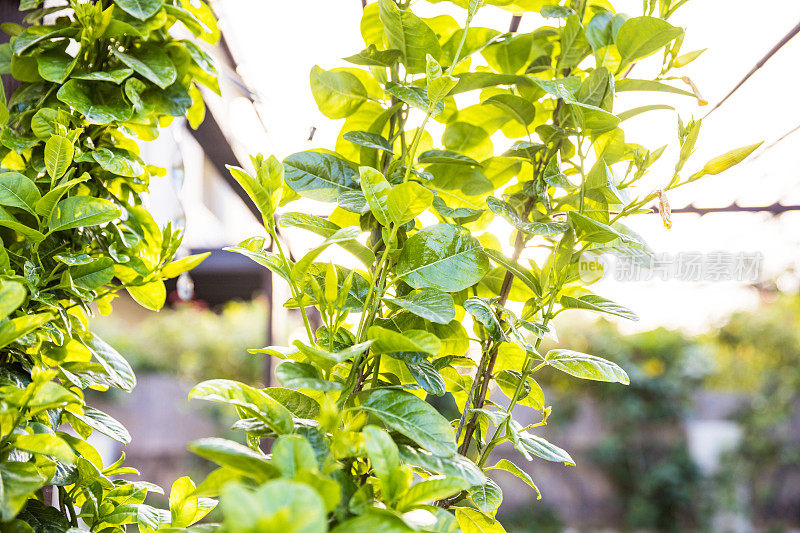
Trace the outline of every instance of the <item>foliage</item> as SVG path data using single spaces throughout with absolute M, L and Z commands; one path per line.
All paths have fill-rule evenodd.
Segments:
M 589 453 L 590 458 L 606 472 L 624 509 L 623 524 L 633 530 L 664 531 L 686 531 L 704 526 L 710 501 L 700 471 L 689 455 L 682 424 L 691 408 L 694 394 L 701 388 L 712 364 L 709 355 L 695 340 L 662 328 L 627 336 L 621 335 L 616 328 L 606 323 L 600 323 L 589 332 L 571 330 L 561 339 L 587 349 L 607 354 L 630 372 L 631 386 L 623 391 L 613 388 L 589 386 L 578 396 L 572 387 L 556 384 L 560 401 L 568 404 L 571 399 L 586 395 L 602 403 L 601 415 L 608 432 Z
M 119 422 L 84 403 L 84 390 L 132 389 L 136 379 L 126 359 L 87 328 L 91 304 L 108 313 L 114 295 L 123 288 L 145 308 L 157 310 L 166 300 L 163 279 L 175 276 L 199 263 L 203 256 L 172 261 L 182 234 L 169 226 L 160 229 L 141 202 L 151 176 L 164 172 L 139 159 L 136 140 L 154 140 L 159 128 L 186 114 L 194 124 L 203 117 L 203 104 L 195 83 L 217 88 L 210 57 L 191 41 L 171 38 L 170 30 L 178 21 L 196 35 L 213 41 L 216 32 L 209 8 L 201 2 L 170 0 L 73 0 L 44 8 L 42 0 L 21 0 L 28 27 L 7 23 L 2 27 L 12 38 L 2 49 L 0 69 L 23 83 L 8 100 L 0 99 L 0 240 L 0 358 L 0 518 L 3 530 L 51 532 L 84 527 L 97 531 L 122 531 L 129 522 L 151 531 L 165 525 L 186 526 L 210 510 L 210 502 L 193 500 L 194 508 L 178 506 L 192 492 L 188 479 L 176 482 L 171 497 L 173 515 L 143 503 L 147 493 L 162 490 L 152 484 L 115 479 L 117 475 L 136 472 L 123 465 L 124 456 L 107 466 L 87 439 L 95 431 L 127 444 L 131 437 Z M 56 500 L 46 494 L 57 491 L 58 509 L 48 505 Z
M 743 481 L 749 492 L 748 497 L 758 518 L 771 523 L 776 521 L 775 507 L 777 498 L 788 474 L 800 466 L 795 425 L 800 387 L 800 372 L 796 366 L 800 352 L 800 297 L 796 294 L 782 294 L 752 310 L 734 313 L 724 325 L 712 334 L 707 335 L 704 341 L 715 353 L 717 370 L 709 384 L 719 389 L 747 393 L 747 399 L 737 417 L 742 429 L 742 443 L 724 460 L 728 467 L 725 474 L 734 479 L 721 481 Z
M 503 499 L 500 488 L 487 474 L 499 468 L 515 475 L 536 494 L 535 482 L 513 462 L 487 463 L 495 446 L 510 442 L 525 457 L 574 464 L 568 452 L 536 435 L 535 428 L 546 423 L 550 410 L 536 378 L 547 370 L 591 380 L 628 383 L 626 371 L 607 359 L 564 348 L 540 352 L 541 339 L 552 332 L 552 317 L 576 309 L 636 318 L 630 310 L 591 292 L 579 275 L 579 259 L 586 254 L 614 253 L 641 259 L 650 253 L 645 243 L 621 221 L 630 215 L 646 212 L 658 193 L 637 194 L 634 186 L 663 152 L 626 142 L 621 119 L 655 109 L 651 106 L 614 115 L 616 92 L 646 90 L 693 95 L 666 83 L 680 53 L 683 31 L 665 20 L 682 2 L 672 2 L 645 3 L 646 16 L 615 15 L 607 1 L 575 1 L 543 7 L 541 2 L 490 0 L 515 12 L 540 11 L 549 20 L 528 34 L 508 34 L 471 24 L 481 1 L 456 1 L 466 12 L 463 28 L 449 15 L 423 19 L 411 12 L 408 2 L 380 1 L 366 5 L 360 28 L 367 48 L 346 60 L 356 66 L 311 70 L 311 88 L 319 109 L 330 119 L 346 119 L 335 150 L 302 151 L 284 159 L 253 157 L 254 175 L 233 166 L 230 171 L 259 207 L 275 248 L 266 249 L 264 238 L 251 238 L 230 249 L 263 265 L 288 283 L 292 296 L 285 306 L 299 307 L 305 323 L 304 337 L 289 347 L 268 347 L 260 351 L 282 359 L 275 372 L 282 386 L 260 390 L 224 379 L 197 384 L 190 397 L 234 405 L 249 447 L 220 439 L 204 439 L 190 449 L 220 466 L 197 489 L 201 497 L 221 495 L 225 529 L 236 533 L 261 530 L 346 533 L 352 531 L 504 531 L 494 516 Z M 680 177 L 697 141 L 700 122 L 679 123 L 680 156 L 664 191 L 721 171 L 746 157 L 756 146 L 739 149 L 713 160 L 687 178 Z M 325 239 L 300 259 L 290 261 L 277 235 L 276 224 L 306 230 Z M 276 210 L 299 196 L 334 205 L 329 217 Z M 634 63 L 660 52 L 662 69 L 656 79 L 636 80 L 627 76 Z M 449 393 L 455 398 L 461 417 L 449 422 L 424 399 Z M 513 231 L 511 253 L 485 228 L 495 216 Z M 511 415 L 518 403 L 539 410 L 542 420 L 525 427 Z M 333 245 L 353 255 L 353 263 L 325 264 L 317 259 Z M 312 332 L 307 307 L 318 309 L 323 325 Z M 262 439 L 273 440 L 270 455 L 261 452 Z M 445 130 L 435 146 L 431 133 Z
M 113 315 L 96 319 L 91 323 L 94 330 L 126 357 L 136 372 L 158 372 L 176 376 L 189 383 L 216 377 L 238 380 L 253 385 L 263 382 L 264 362 L 247 352 L 247 348 L 263 344 L 267 312 L 266 303 L 260 299 L 252 302 L 228 302 L 217 312 L 189 304 L 145 317 L 141 322 L 134 324 Z

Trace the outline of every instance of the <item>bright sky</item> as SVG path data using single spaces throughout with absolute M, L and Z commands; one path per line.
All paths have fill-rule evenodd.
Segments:
M 232 105 L 230 111 L 239 141 L 251 152 L 274 153 L 280 157 L 315 146 L 333 147 L 341 122 L 325 119 L 317 110 L 309 89 L 308 74 L 314 63 L 326 69 L 346 65 L 341 59 L 364 48 L 359 32 L 360 0 L 222 0 L 220 4 L 224 30 L 240 65 L 240 73 L 262 98 L 261 114 L 269 129 L 266 136 L 241 103 Z M 710 48 L 698 60 L 678 72 L 691 77 L 712 106 L 800 19 L 800 3 L 795 0 L 771 0 L 768 9 L 758 9 L 748 0 L 693 0 L 679 10 L 670 22 L 688 28 L 683 51 Z M 696 155 L 686 167 L 691 172 L 705 161 L 732 148 L 764 140 L 766 146 L 800 123 L 800 99 L 795 97 L 800 47 L 800 36 L 780 52 L 704 124 Z M 764 254 L 765 276 L 773 279 L 798 260 L 800 213 L 790 213 L 777 220 L 764 215 L 712 215 L 700 220 L 693 215 L 675 215 L 673 229 L 664 229 L 657 215 L 640 217 L 631 225 L 646 237 L 656 252 L 728 251 Z M 756 304 L 756 297 L 739 283 L 637 282 L 623 283 L 603 280 L 593 289 L 641 312 L 641 327 L 665 325 L 697 329 L 716 322 L 734 308 Z M 727 174 L 710 178 L 669 195 L 674 208 L 692 202 L 700 206 L 722 206 L 738 199 L 742 205 L 768 204 L 780 199 L 783 203 L 800 203 L 798 133 L 761 157 Z M 626 139 L 653 148 L 676 141 L 676 121 L 672 112 L 656 112 L 626 123 Z M 475 24 L 506 28 L 511 14 L 487 6 L 480 11 Z M 664 102 L 678 107 L 684 119 L 705 114 L 710 107 L 701 108 L 686 99 L 665 97 Z M 447 12 L 460 19 L 464 12 L 445 3 L 432 5 L 419 1 L 414 9 L 423 16 Z M 618 11 L 634 16 L 641 14 L 641 0 L 614 1 Z M 651 102 L 656 93 L 647 93 L 641 98 L 620 101 L 618 110 Z M 519 31 L 528 31 L 542 23 L 537 15 L 526 15 Z M 669 168 L 650 177 L 655 188 L 669 178 Z M 647 65 L 641 65 L 630 76 L 646 76 Z M 318 128 L 312 144 L 306 140 L 312 126 Z M 793 278 L 782 277 L 782 284 L 791 287 Z M 662 159 L 674 164 L 668 152 Z

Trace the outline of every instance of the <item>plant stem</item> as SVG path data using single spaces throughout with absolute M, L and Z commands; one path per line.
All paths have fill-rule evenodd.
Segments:
M 307 313 L 302 301 L 302 293 L 291 278 L 291 274 L 288 279 L 291 295 L 297 302 L 299 306 L 308 338 L 311 344 L 315 343 L 314 335 L 313 335 Z M 274 227 L 274 223 L 267 223 L 267 229 L 275 244 L 285 268 L 291 270 L 290 265 L 284 253 L 276 232 Z

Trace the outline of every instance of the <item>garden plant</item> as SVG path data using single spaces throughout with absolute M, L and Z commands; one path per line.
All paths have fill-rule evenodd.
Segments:
M 260 209 L 272 243 L 257 237 L 233 247 L 285 279 L 304 323 L 304 336 L 289 346 L 255 350 L 283 359 L 275 371 L 282 387 L 259 389 L 229 380 L 205 381 L 190 396 L 234 406 L 246 445 L 214 437 L 191 444 L 192 451 L 220 465 L 200 486 L 183 477 L 172 486 L 167 511 L 143 503 L 155 486 L 118 477 L 136 472 L 119 460 L 107 466 L 87 439 L 95 430 L 125 443 L 130 437 L 119 423 L 83 402 L 84 389 L 133 388 L 136 379 L 125 359 L 86 327 L 93 308 L 108 312 L 115 293 L 123 289 L 147 309 L 158 309 L 165 301 L 164 280 L 193 267 L 202 257 L 174 260 L 181 231 L 159 227 L 141 203 L 150 177 L 162 172 L 139 159 L 136 140 L 154 140 L 159 127 L 184 114 L 196 126 L 205 110 L 196 83 L 218 90 L 211 58 L 193 42 L 175 37 L 183 32 L 213 42 L 218 36 L 211 10 L 200 0 L 72 0 L 58 6 L 22 0 L 29 26 L 2 25 L 11 36 L 0 69 L 23 83 L 1 107 L 0 239 L 0 347 L 3 358 L 0 409 L 0 522 L 8 531 L 120 531 L 134 522 L 143 531 L 183 529 L 204 517 L 220 496 L 224 531 L 503 531 L 494 517 L 503 495 L 491 472 L 508 471 L 538 494 L 534 480 L 516 463 L 492 460 L 491 450 L 510 442 L 527 459 L 573 463 L 568 452 L 535 434 L 551 413 L 536 377 L 554 371 L 585 379 L 628 383 L 625 370 L 602 357 L 561 348 L 539 352 L 556 315 L 578 309 L 635 319 L 633 312 L 589 290 L 579 273 L 580 258 L 609 252 L 647 262 L 650 249 L 622 220 L 649 211 L 656 198 L 668 226 L 667 191 L 742 161 L 756 146 L 730 152 L 683 176 L 699 133 L 700 121 L 679 122 L 677 163 L 659 191 L 639 191 L 635 186 L 665 149 L 650 150 L 626 140 L 620 123 L 644 112 L 667 112 L 661 102 L 614 114 L 615 94 L 628 90 L 696 95 L 676 86 L 672 72 L 699 55 L 680 50 L 684 32 L 667 21 L 686 0 L 645 2 L 643 16 L 618 15 L 606 0 L 486 2 L 518 14 L 538 12 L 544 21 L 531 33 L 508 33 L 471 24 L 482 3 L 461 1 L 464 24 L 444 15 L 423 19 L 412 13 L 409 3 L 384 0 L 366 5 L 361 25 L 366 49 L 346 59 L 353 67 L 311 70 L 312 92 L 324 116 L 346 120 L 335 150 L 302 151 L 283 160 L 254 156 L 252 174 L 233 166 L 231 171 Z M 321 236 L 321 243 L 295 262 L 278 238 L 278 226 L 304 229 Z M 285 206 L 300 196 L 331 204 L 324 217 L 291 210 Z M 462 415 L 448 421 L 425 398 L 451 394 Z M 316 261 L 331 245 L 344 249 L 361 266 Z M 512 233 L 509 251 L 494 232 L 496 218 Z M 540 414 L 532 425 L 515 415 L 525 405 Z M 634 76 L 654 64 L 656 76 Z M 323 323 L 312 329 L 311 308 Z
M 360 26 L 366 48 L 346 59 L 350 66 L 311 70 L 311 90 L 322 115 L 345 120 L 334 150 L 316 149 L 293 154 L 282 160 L 261 156 L 252 157 L 253 172 L 231 166 L 231 172 L 259 208 L 270 240 L 258 236 L 230 248 L 269 269 L 288 284 L 291 296 L 284 306 L 300 310 L 304 325 L 301 337 L 288 346 L 253 350 L 281 359 L 274 372 L 282 386 L 259 389 L 230 380 L 208 380 L 194 387 L 190 397 L 234 406 L 245 444 L 214 437 L 197 441 L 189 448 L 219 466 L 197 488 L 194 498 L 220 497 L 224 530 L 236 533 L 261 531 L 308 532 L 504 531 L 494 516 L 504 496 L 492 477 L 497 470 L 512 474 L 538 498 L 539 488 L 520 464 L 491 456 L 499 445 L 513 445 L 524 459 L 574 464 L 568 452 L 536 434 L 551 412 L 537 377 L 558 371 L 576 378 L 627 384 L 628 374 L 611 360 L 563 347 L 540 352 L 541 339 L 555 335 L 553 317 L 580 309 L 636 320 L 634 312 L 591 290 L 579 267 L 582 260 L 609 253 L 647 264 L 650 248 L 623 223 L 631 216 L 650 213 L 657 202 L 666 227 L 670 227 L 668 191 L 742 162 L 758 145 L 734 150 L 686 172 L 700 129 L 700 120 L 678 121 L 674 169 L 660 179 L 660 190 L 636 187 L 666 148 L 650 150 L 626 138 L 622 126 L 638 114 L 670 112 L 660 97 L 666 92 L 700 100 L 691 84 L 681 85 L 673 71 L 691 62 L 700 52 L 681 50 L 684 32 L 667 20 L 685 1 L 644 1 L 644 15 L 616 14 L 608 0 L 554 2 L 493 0 L 486 3 L 542 22 L 532 32 L 506 32 L 473 24 L 482 2 L 459 0 L 461 22 L 446 14 L 424 19 L 412 12 L 410 1 L 381 0 L 366 4 Z M 320 243 L 294 259 L 279 235 L 279 227 L 316 233 Z M 645 90 L 655 96 L 650 105 L 616 112 L 617 93 Z M 448 420 L 425 399 L 450 394 L 461 416 Z M 298 197 L 327 204 L 316 213 L 291 211 Z M 332 263 L 318 260 L 328 247 L 339 247 L 353 258 Z M 519 405 L 536 411 L 535 421 L 520 416 Z M 312 328 L 311 309 L 322 324 Z
M 143 503 L 148 492 L 164 492 L 148 482 L 119 479 L 118 475 L 137 472 L 124 464 L 125 454 L 111 464 L 104 464 L 99 451 L 87 440 L 95 431 L 125 444 L 132 438 L 119 422 L 84 402 L 84 390 L 132 390 L 136 378 L 124 357 L 88 329 L 87 320 L 93 309 L 109 313 L 113 297 L 122 289 L 147 309 L 157 310 L 166 302 L 164 279 L 179 275 L 201 261 L 202 255 L 173 260 L 182 238 L 180 229 L 159 226 L 141 203 L 151 177 L 165 172 L 140 160 L 137 140 L 155 140 L 160 127 L 185 114 L 194 126 L 203 119 L 204 105 L 196 83 L 219 91 L 211 57 L 192 41 L 170 37 L 176 25 L 211 43 L 218 37 L 214 17 L 204 2 L 172 0 L 74 0 L 44 7 L 42 0 L 22 0 L 20 8 L 27 11 L 25 26 L 5 22 L 1 27 L 12 38 L 0 48 L 0 70 L 22 83 L 8 100 L 0 93 L 0 359 L 0 530 L 18 532 L 54 532 L 77 528 L 108 532 L 124 532 L 126 524 L 137 524 L 143 530 L 188 526 L 214 507 L 205 498 L 190 509 L 181 504 L 195 490 L 187 478 L 177 481 L 170 496 L 171 513 Z

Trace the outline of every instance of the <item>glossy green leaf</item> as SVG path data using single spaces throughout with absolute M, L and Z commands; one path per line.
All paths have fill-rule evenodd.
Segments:
M 583 309 L 610 314 L 636 321 L 640 318 L 634 312 L 627 308 L 600 296 L 592 294 L 588 294 L 580 297 L 562 296 L 560 302 L 563 308 Z
M 162 6 L 164 0 L 114 0 L 117 5 L 124 11 L 136 18 L 142 20 L 148 19 L 156 13 Z
M 456 447 L 453 430 L 449 423 L 431 406 L 419 398 L 407 392 L 379 389 L 371 394 L 361 407 L 366 411 L 374 415 L 391 428 L 403 434 L 434 454 L 447 457 L 453 456 L 456 451 Z
M 324 533 L 328 531 L 327 520 L 324 503 L 316 491 L 306 484 L 282 479 L 276 479 L 262 485 L 253 492 L 237 484 L 230 485 L 224 488 L 220 499 L 222 509 L 226 517 L 225 528 L 232 533 L 244 533 L 254 531 L 279 531 L 285 533 Z
M 433 194 L 430 190 L 415 182 L 410 181 L 394 186 L 390 191 L 386 199 L 389 219 L 396 225 L 401 225 L 413 220 L 426 209 L 431 206 L 433 199 Z
M 389 153 L 392 153 L 392 148 L 388 140 L 378 134 L 365 131 L 357 131 L 348 131 L 343 134 L 344 139 L 358 145 L 382 150 Z
M 565 349 L 556 349 L 548 352 L 545 358 L 547 364 L 568 374 L 584 379 L 599 381 L 617 382 L 628 385 L 630 381 L 626 372 L 614 363 L 596 356 Z
M 400 278 L 416 289 L 433 288 L 448 292 L 456 292 L 474 285 L 490 270 L 488 259 L 478 241 L 462 228 L 449 224 L 438 224 L 421 230 L 408 239 L 398 259 L 397 272 Z
M 388 301 L 405 309 L 421 317 L 436 323 L 447 324 L 455 318 L 455 310 L 452 295 L 435 289 L 424 289 L 411 292 L 402 298 L 389 298 Z
M 60 135 L 52 135 L 45 144 L 44 155 L 44 160 L 46 169 L 49 176 L 54 180 L 61 178 L 72 163 L 74 152 L 74 147 L 72 142 L 68 139 Z
M 492 480 L 487 478 L 486 482 L 469 488 L 469 496 L 472 501 L 479 510 L 484 513 L 493 517 L 502 502 L 503 498 L 502 491 L 498 485 Z
M 188 445 L 188 449 L 192 452 L 219 465 L 232 468 L 259 481 L 265 481 L 277 475 L 278 471 L 268 463 L 267 458 L 262 454 L 235 442 L 229 440 L 217 438 L 205 438 L 193 442 Z
M 387 201 L 391 187 L 389 183 L 381 173 L 374 169 L 367 167 L 360 167 L 360 176 L 361 186 L 371 211 L 376 220 L 383 226 L 388 226 L 391 220 Z
M 441 48 L 435 33 L 425 22 L 410 11 L 405 9 L 399 9 L 396 3 L 392 0 L 378 0 L 379 16 L 385 30 L 385 35 L 389 48 L 400 50 L 402 60 L 408 72 L 414 74 L 425 72 L 427 54 L 431 54 L 435 59 L 441 55 Z
M 368 329 L 367 335 L 369 339 L 374 340 L 370 350 L 374 353 L 421 352 L 423 352 L 433 355 L 438 354 L 441 348 L 441 344 L 438 338 L 434 335 L 425 331 L 419 330 L 407 330 L 401 333 L 378 326 L 373 326 Z
M 0 174 L 0 205 L 20 208 L 34 215 L 36 203 L 41 199 L 39 190 L 33 181 L 18 172 L 4 172 Z
M 0 325 L 0 348 L 5 346 L 36 329 L 54 318 L 54 315 L 50 313 L 40 313 L 38 314 L 26 315 L 8 320 Z
M 19 307 L 24 301 L 27 295 L 27 292 L 22 284 L 15 281 L 7 281 L 0 280 L 0 320 L 3 320 Z
M 334 234 L 342 228 L 328 220 L 303 213 L 292 213 L 284 213 L 280 218 L 280 225 L 286 227 L 298 227 L 312 232 L 327 238 Z M 370 250 L 356 241 L 347 241 L 336 244 L 352 254 L 357 258 L 366 266 L 372 266 L 375 260 L 375 254 Z
M 654 17 L 642 16 L 628 19 L 619 29 L 616 35 L 616 45 L 620 53 L 623 64 L 644 58 L 654 53 L 682 34 L 684 30 L 673 26 L 664 20 Z
M 489 470 L 493 470 L 497 469 L 505 471 L 520 479 L 533 489 L 537 494 L 537 500 L 542 498 L 540 491 L 528 473 L 523 470 L 515 464 L 506 459 L 501 459 L 494 465 L 486 469 Z
M 453 477 L 435 476 L 423 480 L 413 485 L 403 494 L 398 503 L 398 508 L 405 510 L 424 503 L 432 504 L 438 500 L 444 499 L 468 488 L 467 482 L 463 478 Z
M 293 190 L 302 196 L 325 202 L 336 202 L 341 194 L 350 191 L 357 190 L 358 186 L 355 180 L 356 172 L 341 159 L 330 154 L 306 151 L 291 155 L 284 160 L 286 184 Z
M 114 148 L 101 148 L 92 152 L 92 156 L 103 169 L 116 175 L 127 177 L 138 177 L 144 174 L 145 170 L 141 160 L 134 154 L 125 150 Z
M 458 507 L 455 511 L 455 515 L 459 526 L 464 533 L 505 533 L 505 529 L 497 521 L 474 509 L 463 507 Z
M 311 71 L 311 90 L 318 107 L 325 116 L 332 119 L 345 118 L 355 112 L 367 99 L 367 91 L 357 76 L 349 72 L 332 70 L 327 71 L 315 65 Z
M 57 98 L 83 115 L 89 123 L 102 125 L 117 121 L 126 121 L 132 117 L 132 109 L 123 96 L 122 90 L 116 84 L 105 82 L 95 82 L 76 80 L 72 79 L 68 81 L 58 89 Z

